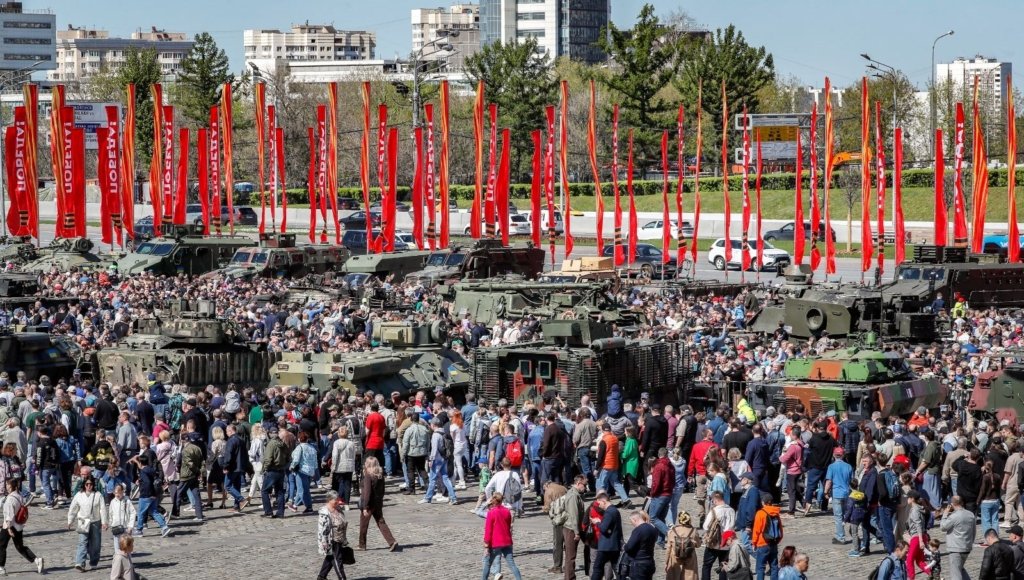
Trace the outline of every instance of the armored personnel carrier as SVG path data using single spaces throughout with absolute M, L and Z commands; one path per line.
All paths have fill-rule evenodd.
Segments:
M 96 370 L 101 380 L 121 384 L 129 384 L 134 381 L 145 384 L 149 373 L 155 373 L 158 379 L 166 383 L 183 383 L 196 390 L 211 384 L 224 386 L 229 383 L 262 386 L 268 384 L 271 368 L 281 355 L 264 351 L 244 341 L 230 321 L 217 318 L 215 304 L 211 301 L 174 301 L 152 316 L 133 321 L 133 332 L 111 347 L 98 351 L 96 358 Z
M 948 388 L 938 376 L 917 376 L 903 357 L 896 353 L 880 351 L 874 335 L 869 332 L 859 344 L 812 357 L 789 359 L 785 365 L 785 378 L 770 382 L 746 383 L 750 403 L 757 411 L 772 406 L 780 413 L 792 410 L 797 403 L 802 403 L 807 413 L 814 417 L 821 411 L 848 412 L 851 419 L 857 421 L 870 418 L 875 411 L 881 412 L 882 417 L 910 415 L 921 406 L 934 410 L 947 401 L 949 394 Z M 719 400 L 733 402 L 744 393 L 719 393 Z M 742 389 L 743 383 L 731 383 Z
M 44 374 L 55 382 L 60 378 L 71 379 L 74 370 L 80 366 L 83 355 L 80 349 L 72 340 L 36 331 L 12 332 L 8 329 L 2 329 L 0 333 L 0 370 L 8 372 L 12 378 L 19 371 L 25 371 L 27 379 L 37 379 Z
M 318 245 L 295 246 L 295 234 L 265 234 L 260 237 L 259 247 L 245 247 L 237 249 L 228 266 L 213 271 L 209 274 L 220 274 L 229 278 L 278 277 L 301 277 L 310 274 L 321 274 L 328 271 L 339 270 L 350 254 L 345 248 L 336 246 Z
M 989 360 L 991 370 L 979 374 L 974 383 L 973 388 L 954 391 L 952 397 L 958 408 L 964 408 L 979 419 L 1000 421 L 1007 420 L 1018 426 L 1024 424 L 1024 399 L 1020 396 L 1024 386 L 1024 351 L 1016 349 L 995 353 L 990 353 Z
M 406 275 L 406 279 L 429 286 L 443 282 L 452 282 L 460 280 L 486 279 L 500 276 L 517 275 L 525 279 L 535 279 L 543 271 L 545 251 L 529 244 L 504 247 L 499 239 L 482 239 L 476 241 L 469 249 L 454 245 L 451 249 L 432 252 L 427 258 L 423 269 Z
M 581 397 L 587 394 L 596 405 L 602 406 L 613 385 L 619 385 L 626 399 L 638 400 L 642 392 L 649 392 L 653 400 L 663 403 L 681 402 L 690 386 L 692 369 L 688 350 L 683 342 L 636 340 L 613 337 L 611 325 L 591 320 L 552 320 L 542 324 L 543 341 L 503 347 L 487 347 L 474 350 L 472 393 L 490 402 L 502 398 L 521 404 L 527 401 L 539 402 L 557 395 L 572 405 L 578 405 Z
M 173 232 L 139 244 L 134 251 L 117 260 L 117 267 L 122 276 L 148 272 L 167 275 L 187 274 L 193 277 L 223 267 L 229 263 L 239 248 L 257 246 L 254 239 L 240 235 L 205 236 L 201 234 L 203 226 L 175 226 Z
M 20 265 L 36 258 L 38 254 L 30 236 L 0 236 L 0 263 L 6 264 L 8 262 Z
M 48 272 L 53 269 L 63 272 L 67 272 L 73 269 L 90 270 L 100 270 L 108 268 L 114 261 L 115 257 L 111 255 L 99 255 L 93 252 L 94 243 L 87 238 L 60 238 L 52 241 L 49 246 L 34 251 L 34 256 L 26 260 L 20 268 L 24 271 L 37 273 Z M 26 250 L 20 252 L 27 258 L 30 253 Z
M 402 282 L 409 273 L 422 269 L 424 261 L 432 253 L 428 251 L 405 251 L 407 252 L 354 255 L 344 262 L 342 269 L 351 279 L 353 274 L 358 274 L 357 278 L 361 279 L 358 285 L 364 284 L 366 279 L 372 276 L 382 280 L 390 277 L 393 282 Z
M 337 387 L 347 390 L 351 394 L 368 390 L 378 393 L 398 392 L 403 395 L 422 389 L 432 391 L 439 388 L 455 396 L 464 395 L 472 377 L 468 361 L 448 346 L 448 337 L 439 323 L 420 325 L 404 321 L 380 323 L 374 326 L 372 340 L 381 346 L 370 352 L 331 353 L 283 352 L 271 373 L 271 385 L 305 386 L 313 390 L 325 390 Z

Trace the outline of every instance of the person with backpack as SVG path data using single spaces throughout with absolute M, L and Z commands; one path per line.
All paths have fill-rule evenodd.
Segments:
M 435 416 L 430 422 L 433 432 L 431 439 L 430 452 L 428 461 L 430 466 L 427 489 L 424 497 L 417 503 L 428 504 L 433 500 L 435 490 L 439 479 L 443 484 L 448 493 L 448 502 L 452 505 L 457 505 L 458 501 L 454 487 L 447 473 L 447 458 L 451 458 L 452 452 L 447 450 L 446 438 L 443 433 L 442 422 Z M 520 496 L 522 486 L 520 484 Z
M 575 576 L 575 567 L 577 551 L 581 537 L 581 531 L 586 527 L 583 495 L 587 488 L 588 482 L 586 477 L 582 475 L 577 475 L 565 494 L 553 502 L 549 509 L 549 517 L 562 535 L 563 556 L 561 562 L 564 580 L 573 580 Z
M 882 561 L 873 573 L 869 576 L 869 580 L 908 580 L 907 570 L 904 561 L 907 551 L 907 543 L 901 539 L 895 543 L 894 549 Z M 982 578 L 989 578 L 987 575 Z
M 521 510 L 523 485 L 520 473 L 516 470 L 512 469 L 509 457 L 502 458 L 501 469 L 493 474 L 485 489 L 485 495 L 488 499 L 496 493 L 501 493 L 504 499 L 505 505 L 516 514 L 520 514 Z
M 563 527 L 566 517 L 563 498 L 567 492 L 567 488 L 553 481 L 544 482 L 543 505 L 542 512 L 547 513 L 552 524 L 553 544 L 552 554 L 553 558 L 553 566 L 548 571 L 554 573 L 562 573 L 564 552 L 563 545 L 564 538 Z
M 762 507 L 756 512 L 751 530 L 751 542 L 754 548 L 756 576 L 758 580 L 764 580 L 766 570 L 772 579 L 777 579 L 779 570 L 778 559 L 778 547 L 784 536 L 779 505 L 777 506 L 771 493 L 767 492 L 761 492 L 761 498 Z
M 699 533 L 692 525 L 692 519 L 689 513 L 684 510 L 680 510 L 674 525 L 669 531 L 667 539 L 666 562 L 665 566 L 666 580 L 698 580 L 699 574 L 696 551 L 701 545 L 701 538 Z
M 736 515 L 734 510 L 729 506 L 721 492 L 716 491 L 711 494 L 712 507 L 708 512 L 703 523 L 704 536 L 702 540 L 705 547 L 703 558 L 701 576 L 701 580 L 711 580 L 712 570 L 716 563 L 720 565 L 727 561 L 728 551 L 723 542 L 723 533 L 727 530 L 732 530 L 735 526 Z
M 52 431 L 50 426 L 44 424 L 36 431 L 37 437 L 34 453 L 35 465 L 41 476 L 42 489 L 45 499 L 44 509 L 55 509 L 55 490 L 59 488 L 60 474 L 60 450 L 51 435 Z
M 8 478 L 6 482 L 6 490 L 7 494 L 2 503 L 3 530 L 0 534 L 0 576 L 6 576 L 7 547 L 12 540 L 17 551 L 27 560 L 35 565 L 37 573 L 44 574 L 44 559 L 36 556 L 24 543 L 23 532 L 29 516 L 28 507 L 20 493 L 20 482 Z
M 876 512 L 878 528 L 886 553 L 892 553 L 895 548 L 895 538 L 894 533 L 896 512 L 902 496 L 902 490 L 898 475 L 888 465 L 888 457 L 879 452 L 877 459 L 879 468 L 876 480 L 878 502 Z

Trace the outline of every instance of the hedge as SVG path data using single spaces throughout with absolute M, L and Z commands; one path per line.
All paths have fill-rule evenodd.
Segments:
M 934 187 L 934 169 L 909 169 L 903 171 L 902 180 L 904 187 Z M 774 173 L 762 176 L 761 184 L 763 190 L 795 190 L 796 173 Z M 664 186 L 661 180 L 638 180 L 633 183 L 634 193 L 639 196 L 660 195 Z M 452 199 L 472 200 L 475 190 L 475 185 L 451 185 L 449 190 Z M 719 177 L 704 177 L 699 179 L 701 192 L 721 192 L 723 179 Z M 593 183 L 570 183 L 569 187 L 570 195 L 587 197 L 595 195 Z M 1006 187 L 1008 171 L 1003 168 L 989 170 L 989 186 Z M 511 199 L 530 199 L 532 184 L 511 184 L 509 193 Z M 309 202 L 308 190 L 303 189 L 289 189 L 287 193 L 289 203 L 302 204 Z M 355 187 L 342 187 L 338 189 L 339 197 L 362 200 L 362 189 Z M 729 187 L 732 192 L 742 189 L 742 176 L 729 176 Z M 410 186 L 398 186 L 399 199 L 410 200 Z M 603 195 L 612 195 L 611 182 L 601 184 Z M 808 172 L 803 172 L 802 187 L 810 189 L 810 180 Z M 252 205 L 260 205 L 259 192 L 254 192 L 249 200 Z M 685 192 L 693 192 L 693 179 L 686 179 L 684 185 Z M 370 197 L 374 200 L 380 199 L 379 188 L 371 188 Z M 1024 183 L 1024 168 L 1017 171 L 1017 183 Z M 625 179 L 619 183 L 620 194 L 626 195 Z M 669 180 L 670 192 L 675 193 L 677 180 Z M 753 189 L 755 180 L 752 174 L 747 180 Z M 891 170 L 886 172 L 890 185 L 892 181 Z M 836 181 L 838 176 L 833 174 L 833 187 L 838 187 Z M 823 187 L 823 175 L 819 182 L 819 187 Z M 951 178 L 952 172 L 946 171 L 947 178 Z M 965 176 L 970 174 L 965 170 Z

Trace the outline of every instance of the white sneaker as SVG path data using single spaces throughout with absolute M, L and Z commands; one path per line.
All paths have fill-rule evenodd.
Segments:
M 36 567 L 37 573 L 42 574 L 44 573 L 44 561 L 42 557 L 37 557 L 34 562 Z
M 421 504 L 427 504 L 431 503 L 431 501 L 425 498 L 421 499 L 416 503 Z
M 0 576 L 7 576 L 7 572 L 6 572 L 5 568 L 1 567 L 0 568 Z
M 459 484 L 455 486 L 456 491 L 457 490 L 466 490 L 467 488 L 466 484 L 462 483 Z
M 92 567 L 89 563 L 85 563 L 84 565 L 83 563 L 83 571 L 87 572 L 91 570 L 93 568 Z

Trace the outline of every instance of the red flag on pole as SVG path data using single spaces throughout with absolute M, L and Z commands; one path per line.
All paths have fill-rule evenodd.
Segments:
M 598 255 L 602 255 L 603 249 L 603 232 L 604 208 L 597 155 L 596 103 L 596 93 L 595 82 L 591 78 L 590 85 L 590 93 L 588 127 L 587 144 L 591 168 L 593 173 L 596 217 L 596 246 Z
M 699 180 L 702 150 L 702 81 L 698 81 L 698 97 L 696 113 L 697 117 L 696 160 L 694 176 L 694 211 L 693 234 L 693 242 L 691 248 L 691 261 L 694 266 L 697 262 L 698 242 L 701 204 Z
M 794 261 L 796 265 L 803 265 L 805 246 L 803 202 L 802 179 L 802 154 L 803 154 L 800 131 L 797 131 L 796 138 L 796 163 L 795 167 L 796 179 L 794 202 L 795 212 L 794 245 Z
M 259 227 L 259 233 L 264 235 L 267 218 L 267 203 L 265 187 L 265 139 L 266 134 L 265 123 L 266 106 L 265 101 L 265 83 L 257 82 L 254 88 L 255 112 L 256 144 L 260 198 L 261 202 L 261 217 Z
M 388 192 L 386 170 L 387 140 L 387 120 L 388 116 L 387 105 L 382 103 L 378 106 L 377 141 L 377 170 L 381 199 L 381 227 L 380 236 L 384 236 L 384 222 L 390 219 L 386 212 Z M 381 251 L 383 251 L 383 245 L 381 245 Z
M 834 162 L 834 139 L 833 112 L 831 102 L 831 88 L 830 79 L 826 76 L 824 89 L 825 95 L 825 154 L 824 217 L 825 223 L 824 234 L 826 242 L 826 264 L 825 271 L 826 275 L 836 273 L 836 259 L 835 241 L 832 235 L 830 207 L 830 192 Z
M 335 244 L 341 245 L 341 225 L 338 219 L 338 172 L 337 165 L 338 147 L 337 143 L 338 127 L 337 119 L 338 103 L 338 87 L 337 82 L 330 82 L 328 86 L 329 92 L 328 132 L 329 138 L 328 146 L 327 183 L 330 189 L 326 197 L 332 212 L 332 220 L 335 231 Z
M 686 248 L 686 240 L 683 234 L 683 197 L 685 178 L 684 135 L 684 109 L 681 103 L 678 108 L 677 123 L 677 164 L 676 211 L 677 267 L 680 268 L 685 260 Z
M 663 131 L 661 142 L 662 165 L 663 175 L 662 204 L 662 221 L 663 225 L 662 230 L 662 260 L 663 264 L 668 264 L 671 259 L 670 245 L 672 236 L 671 235 L 669 204 L 668 198 L 669 188 L 669 179 L 668 175 L 669 165 L 668 147 L 669 137 L 669 131 Z
M 727 272 L 728 265 L 732 260 L 732 249 L 730 235 L 730 225 L 731 219 L 730 210 L 729 187 L 728 142 L 728 111 L 727 98 L 724 78 L 722 84 L 722 109 L 723 117 L 721 151 L 722 171 L 723 179 L 722 183 L 723 191 L 724 221 L 724 238 L 726 270 Z M 746 253 L 746 247 L 742 250 Z
M 818 196 L 818 180 L 817 131 L 817 101 L 812 106 L 810 134 L 810 160 L 811 214 L 811 248 L 810 259 L 812 272 L 818 269 L 821 257 L 817 244 L 820 238 L 819 225 L 821 219 Z
M 938 246 L 945 246 L 947 242 L 947 224 L 948 220 L 946 204 L 944 193 L 944 167 L 942 133 L 942 129 L 937 129 L 935 140 L 934 200 L 934 220 L 935 238 L 934 243 Z
M 398 142 L 398 128 L 390 128 L 388 136 L 387 150 L 388 160 L 388 205 L 384 209 L 389 218 L 384 228 L 385 251 L 394 252 L 395 235 L 397 218 L 397 184 Z
M 624 263 L 625 253 L 622 243 L 622 220 L 621 201 L 618 184 L 618 135 L 619 107 L 616 103 L 613 108 L 612 135 L 612 183 L 614 203 L 614 249 L 614 264 L 619 267 Z M 671 231 L 667 219 L 662 223 L 666 236 Z
M 896 127 L 894 134 L 894 167 L 893 171 L 894 205 L 895 262 L 897 265 L 903 262 L 905 258 L 905 237 L 904 220 L 902 204 L 902 173 L 903 151 L 902 145 L 903 141 L 902 128 Z
M 234 185 L 233 179 L 233 105 L 231 83 L 224 83 L 221 95 L 221 111 L 223 115 L 221 130 L 223 142 L 223 170 L 225 186 L 224 193 L 227 208 L 229 231 L 233 236 L 234 232 L 233 189 Z M 216 210 L 220 212 L 220 207 Z
M 320 205 L 323 210 L 331 194 L 330 189 L 330 165 L 329 156 L 330 152 L 329 117 L 326 105 L 317 105 L 317 127 L 316 131 L 318 135 L 317 162 L 317 172 L 316 181 L 320 199 Z M 327 223 L 325 212 L 321 212 L 323 224 L 320 237 L 320 243 L 327 243 Z M 311 219 L 315 225 L 315 215 Z
M 876 220 L 878 249 L 877 256 L 877 278 L 880 283 L 884 268 L 884 218 L 886 183 L 885 168 L 884 143 L 881 120 L 881 101 L 876 101 L 876 164 L 877 222 Z
M 221 191 L 220 168 L 220 124 L 218 106 L 212 106 L 210 112 L 209 152 L 210 180 L 212 187 L 211 203 L 213 228 L 217 236 L 221 236 Z
M 509 243 L 509 210 L 510 152 L 511 146 L 510 129 L 506 128 L 502 130 L 502 148 L 498 171 L 495 196 L 498 209 L 502 243 L 506 247 Z
M 555 259 L 555 244 L 556 238 L 555 223 L 554 183 L 555 167 L 555 110 L 553 106 L 547 106 L 545 111 L 547 127 L 547 139 L 543 161 L 543 188 L 547 211 L 547 228 L 549 240 L 549 249 L 553 266 Z M 566 258 L 569 253 L 566 249 Z
M 569 187 L 567 163 L 568 143 L 568 103 L 569 97 L 567 80 L 562 80 L 560 88 L 560 105 L 561 109 L 559 135 L 559 167 L 564 207 L 561 208 L 563 218 L 565 242 L 564 243 L 565 257 L 568 258 L 574 248 L 574 242 L 571 231 L 571 220 L 572 216 L 571 201 L 571 191 Z
M 83 128 L 74 128 L 71 132 L 71 146 L 70 153 L 73 160 L 72 167 L 73 176 L 71 193 L 72 211 L 75 215 L 74 230 L 74 237 L 87 237 L 86 226 L 85 144 L 85 133 Z M 70 118 L 73 124 L 73 110 Z
M 955 111 L 954 144 L 954 223 L 953 246 L 966 246 L 968 242 L 968 235 L 967 214 L 965 196 L 963 185 L 963 162 L 965 150 L 965 117 L 963 103 L 957 101 Z
M 872 202 L 870 178 L 870 112 L 868 86 L 866 77 L 862 77 L 861 96 L 862 115 L 861 140 L 861 244 L 862 274 L 870 269 L 874 251 L 870 220 Z
M 427 235 L 427 241 L 430 249 L 435 251 L 437 242 L 436 229 L 436 211 L 435 186 L 435 149 L 433 105 L 428 103 L 425 107 L 427 144 L 426 145 L 425 197 L 428 218 Z M 508 210 L 506 202 L 505 211 L 507 215 Z M 503 237 L 507 236 L 503 229 Z
M 9 231 L 16 236 L 25 236 L 32 235 L 30 224 L 30 207 L 28 195 L 28 173 L 25 169 L 26 165 L 26 152 L 28 139 L 26 137 L 26 118 L 25 107 L 15 107 L 14 116 L 14 124 L 5 130 L 5 165 L 10 204 L 6 218 Z
M 543 157 L 542 130 L 532 130 L 531 137 L 534 148 L 532 162 L 531 202 L 530 209 L 531 237 L 533 245 L 540 248 L 541 242 L 541 198 L 544 179 L 544 168 L 542 162 Z M 550 254 L 553 260 L 554 254 L 553 247 Z
M 267 107 L 267 119 L 268 125 L 266 129 L 266 138 L 268 143 L 268 147 L 270 170 L 269 174 L 270 176 L 270 203 L 272 230 L 276 229 L 277 201 L 279 190 L 278 185 L 280 181 L 276 165 L 277 151 L 276 135 L 277 129 L 277 123 L 276 106 L 271 105 Z
M 634 263 L 636 259 L 637 247 L 638 225 L 638 220 L 635 196 L 633 188 L 634 157 L 633 154 L 633 129 L 629 129 L 628 138 L 627 182 L 627 190 L 630 204 L 629 211 L 629 230 L 627 260 L 630 265 Z
M 317 209 L 320 197 L 318 194 L 317 184 L 316 141 L 314 127 L 307 127 L 307 135 L 309 156 L 309 160 L 307 178 L 310 214 L 309 219 L 309 230 L 308 237 L 311 244 L 316 244 L 316 238 Z
M 972 253 L 982 253 L 983 245 L 988 194 L 988 163 L 978 102 L 980 74 L 975 79 L 973 115 L 973 148 L 972 169 L 973 177 L 972 181 L 974 202 L 973 206 Z
M 64 105 L 64 87 L 58 84 L 51 92 L 50 139 L 51 166 L 55 179 L 55 202 L 58 219 L 55 225 L 55 238 L 74 238 L 75 216 L 70 198 L 73 170 L 73 160 L 70 146 L 71 136 L 70 132 L 74 127 L 73 120 L 74 110 Z M 70 124 L 65 117 L 69 113 L 71 117 Z
M 1013 263 L 1020 261 L 1020 237 L 1017 219 L 1015 185 L 1016 181 L 1016 154 L 1017 150 L 1015 109 L 1011 78 L 1007 78 L 1007 94 L 1012 96 L 1007 101 L 1007 139 L 1008 171 L 1007 175 L 1008 197 L 1008 262 Z
M 208 130 L 205 128 L 198 129 L 197 138 L 198 189 L 198 193 L 201 210 L 204 229 L 203 230 L 204 235 L 209 235 L 210 231 L 210 209 L 209 186 L 209 155 L 208 150 L 209 146 L 208 135 Z
M 127 88 L 127 107 L 124 124 L 123 139 L 123 151 L 121 159 L 121 172 L 123 180 L 121 205 L 123 218 L 122 222 L 129 238 L 134 240 L 134 205 L 135 199 L 134 195 L 135 181 L 135 121 L 136 93 L 134 84 L 129 84 Z
M 747 111 L 744 106 L 743 116 L 742 153 L 743 157 L 742 172 L 742 191 L 743 195 L 741 244 L 742 248 L 742 271 L 749 269 L 751 261 L 749 237 L 749 230 L 751 214 L 751 202 L 749 192 L 750 140 Z M 799 182 L 800 173 L 797 169 L 797 177 Z M 798 218 L 798 223 L 802 223 L 802 219 Z M 801 245 L 801 257 L 802 255 L 802 243 Z M 802 216 L 802 212 L 797 216 Z
M 764 246 L 762 242 L 762 212 L 761 189 L 762 167 L 762 155 L 760 135 L 758 133 L 755 140 L 757 140 L 756 147 L 757 156 L 756 167 L 756 184 L 755 184 L 757 208 L 756 225 L 756 234 L 758 242 L 757 247 L 757 260 L 756 264 L 759 271 L 763 268 L 763 254 Z
M 495 222 L 498 217 L 495 198 L 495 189 L 497 178 L 497 136 L 498 132 L 497 123 L 497 105 L 492 103 L 488 107 L 490 122 L 489 155 L 489 163 L 487 177 L 485 207 L 485 219 L 486 223 L 485 234 L 488 239 L 493 239 L 495 235 Z M 509 211 L 506 206 L 505 211 Z
M 360 176 L 364 205 L 367 251 L 373 251 L 373 225 L 372 221 L 370 191 L 369 158 L 371 123 L 370 99 L 371 91 L 370 82 L 366 81 L 361 86 L 362 108 L 362 130 L 360 154 Z
M 121 217 L 119 208 L 121 202 L 120 198 L 122 182 L 120 172 L 119 137 L 117 107 L 107 107 L 107 123 L 97 129 L 98 157 L 97 175 L 101 194 L 101 238 L 103 242 L 112 245 L 116 235 L 118 243 L 123 245 L 120 227 Z M 115 114 L 112 120 L 109 114 L 112 108 Z
M 188 167 L 190 136 L 188 128 L 181 128 L 179 131 L 179 154 L 176 181 L 176 186 L 174 220 L 175 224 L 184 225 L 186 220 L 186 216 L 188 187 Z
M 284 145 L 283 128 L 277 127 L 275 132 L 276 144 L 277 166 L 277 172 L 281 185 L 280 189 L 281 193 L 281 208 L 282 212 L 281 227 L 281 233 L 286 233 L 287 223 L 287 211 L 288 207 L 287 194 L 285 185 L 287 182 L 285 172 L 284 157 Z M 231 198 L 231 193 L 227 192 L 229 203 Z M 228 165 L 226 161 L 225 168 Z
M 472 239 L 481 239 L 481 225 L 483 220 L 482 209 L 482 199 L 484 183 L 483 164 L 483 146 L 485 131 L 484 110 L 485 106 L 484 95 L 484 84 L 482 80 L 478 82 L 473 112 L 475 155 L 475 186 L 470 221 L 470 231 Z
M 164 207 L 163 221 L 165 225 L 174 224 L 174 218 L 175 192 L 173 186 L 175 170 L 174 161 L 174 108 L 170 106 L 165 106 L 161 117 L 163 142 L 162 147 L 163 159 L 161 167 L 162 173 L 162 183 L 161 195 L 163 199 Z
M 438 192 L 439 196 L 438 205 L 440 214 L 439 218 L 440 236 L 440 247 L 445 248 L 449 247 L 449 216 L 449 154 L 450 122 L 449 87 L 448 80 L 442 80 L 440 84 L 439 105 L 440 147 L 438 176 L 439 180 Z
M 423 132 L 422 127 L 414 127 L 414 148 L 415 152 L 414 161 L 414 177 L 412 189 L 413 229 L 413 237 L 419 251 L 424 248 L 423 237 L 423 175 L 424 171 L 423 162 Z

